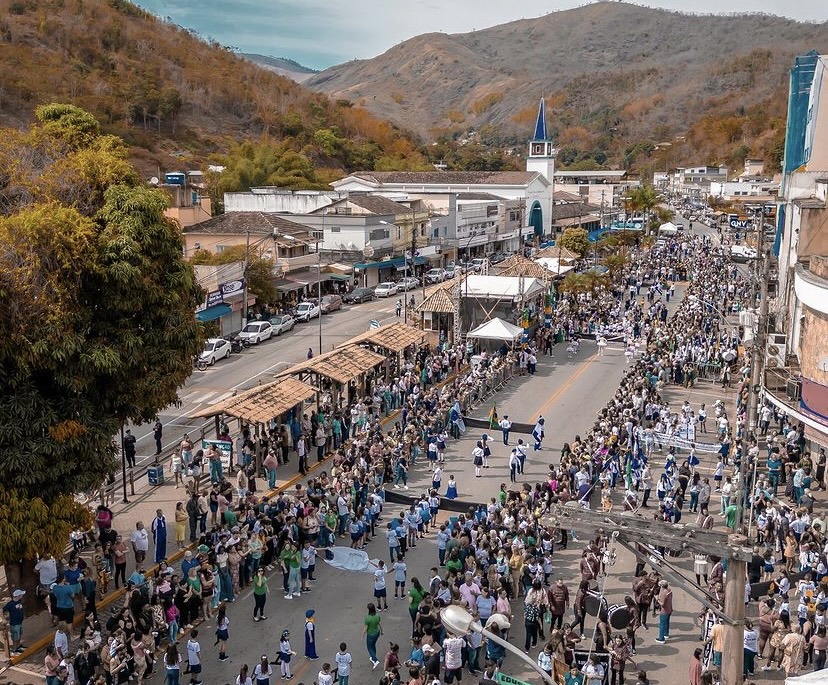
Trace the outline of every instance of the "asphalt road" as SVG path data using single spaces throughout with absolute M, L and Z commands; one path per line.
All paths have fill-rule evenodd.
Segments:
M 298 323 L 293 330 L 235 354 L 202 371 L 194 369 L 192 376 L 179 391 L 180 406 L 171 406 L 159 414 L 163 427 L 163 445 L 165 450 L 179 443 L 185 433 L 189 431 L 197 432 L 205 419 L 190 419 L 193 413 L 258 384 L 270 382 L 275 373 L 306 359 L 308 348 L 312 348 L 315 356 L 319 354 L 319 327 L 318 318 L 308 323 Z M 368 329 L 372 318 L 384 323 L 397 320 L 395 312 L 396 296 L 356 305 L 343 305 L 342 309 L 322 317 L 322 351 L 328 351 Z M 137 465 L 150 461 L 155 451 L 152 424 L 130 427 L 137 439 Z M 418 302 L 422 299 L 421 291 L 416 291 L 415 296 Z

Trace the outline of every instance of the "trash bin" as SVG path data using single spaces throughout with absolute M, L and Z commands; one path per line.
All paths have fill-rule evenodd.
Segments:
M 147 472 L 149 485 L 158 486 L 164 484 L 164 470 L 163 466 L 153 466 L 149 467 Z

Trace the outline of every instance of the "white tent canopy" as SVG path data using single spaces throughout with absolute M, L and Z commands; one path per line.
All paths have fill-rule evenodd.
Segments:
M 543 257 L 533 260 L 537 263 L 556 275 L 563 275 L 573 270 L 576 266 L 563 264 L 561 259 L 550 257 Z M 572 260 L 562 260 L 567 262 Z
M 503 341 L 514 341 L 520 338 L 523 333 L 523 329 L 499 318 L 494 318 L 482 324 L 467 334 L 467 338 L 473 338 Z
M 673 223 L 669 221 L 660 225 L 658 231 L 660 234 L 669 235 L 675 235 L 679 232 L 677 226 Z
M 523 278 L 508 276 L 480 275 L 468 275 L 461 285 L 461 296 L 479 299 L 511 299 L 515 301 L 520 300 L 521 296 L 525 299 L 531 298 L 545 291 L 546 287 L 540 280 L 530 277 Z

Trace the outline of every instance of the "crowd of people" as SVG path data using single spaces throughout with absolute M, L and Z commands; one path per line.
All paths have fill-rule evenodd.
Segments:
M 751 361 L 739 357 L 739 337 L 722 322 L 720 314 L 755 304 L 753 289 L 724 258 L 715 256 L 709 238 L 695 237 L 636 252 L 624 281 L 599 296 L 559 303 L 550 328 L 523 351 L 504 349 L 467 368 L 471 350 L 461 345 L 416 350 L 384 381 L 343 410 L 322 409 L 281 424 L 273 423 L 264 436 L 243 431 L 234 445 L 233 472 L 225 472 L 217 449 L 199 450 L 185 437 L 175 455 L 177 479 L 188 493 L 174 512 L 175 545 L 197 544 L 176 568 L 166 564 L 167 518 L 160 510 L 148 530 L 140 522 L 131 532 L 116 532 L 113 512 L 101 505 L 90 558 L 82 535 L 65 564 L 46 558 L 37 563 L 41 587 L 58 627 L 45 659 L 48 683 L 125 683 L 164 670 L 169 685 L 177 685 L 184 666 L 193 685 L 203 681 L 198 624 L 210 620 L 223 658 L 232 642 L 226 608 L 251 587 L 253 621 L 267 621 L 267 601 L 280 576 L 283 600 L 299 599 L 313 590 L 318 559 L 341 540 L 359 550 L 378 535 L 389 552 L 373 572 L 373 598 L 362 621 L 366 649 L 382 685 L 458 682 L 464 670 L 490 685 L 507 654 L 498 641 L 450 634 L 442 623 L 441 609 L 453 603 L 463 606 L 491 632 L 508 640 L 522 621 L 525 650 L 545 673 L 564 666 L 566 685 L 597 685 L 609 670 L 612 683 L 625 683 L 625 669 L 632 667 L 639 685 L 649 682 L 634 660 L 651 612 L 658 619 L 658 643 L 669 641 L 673 591 L 666 580 L 639 563 L 625 606 L 626 626 L 614 628 L 603 606 L 603 578 L 616 558 L 612 538 L 589 537 L 580 553 L 577 584 L 566 583 L 553 554 L 580 542 L 576 534 L 543 523 L 550 505 L 576 501 L 580 507 L 650 512 L 658 521 L 677 523 L 691 517 L 703 528 L 736 530 L 739 502 L 753 510 L 756 551 L 749 582 L 772 581 L 759 606 L 755 654 L 793 674 L 811 662 L 817 670 L 825 665 L 826 546 L 824 521 L 813 515 L 813 490 L 824 484 L 825 452 L 812 462 L 800 427 L 762 408 L 759 435 L 748 434 L 744 399 Z M 521 439 L 513 449 L 511 489 L 504 484 L 487 505 L 449 518 L 441 511 L 442 497 L 457 496 L 457 483 L 442 477 L 451 443 L 465 431 L 463 417 L 511 373 L 520 373 L 550 346 L 577 338 L 620 337 L 631 355 L 618 389 L 587 432 L 569 440 L 541 483 L 522 482 Z M 692 383 L 700 368 L 713 364 L 739 378 L 735 413 L 723 404 L 671 406 L 665 397 L 668 387 Z M 392 581 L 395 598 L 406 602 L 412 623 L 405 648 L 394 642 L 383 658 L 376 650 Z M 290 633 L 283 632 L 275 656 L 240 671 L 237 685 L 268 685 L 270 678 L 292 679 Z M 313 454 L 320 460 L 333 454 L 325 469 L 288 492 L 262 496 L 277 484 L 278 469 L 294 457 L 304 475 Z M 408 577 L 406 557 L 424 536 L 436 537 L 437 557 L 428 581 Z M 722 596 L 725 566 L 720 558 L 695 555 L 694 572 L 714 596 Z M 348 684 L 353 658 L 344 642 L 331 662 L 323 662 L 315 682 Z M 384 488 L 407 489 L 410 471 L 421 467 L 431 484 L 400 509 L 386 502 Z M 127 588 L 123 608 L 100 624 L 95 601 L 111 579 Z M 721 666 L 721 630 L 711 629 L 712 661 L 691 660 L 691 685 Z M 307 609 L 303 656 L 317 659 L 314 611 Z M 474 467 L 487 468 L 488 435 L 473 448 Z M 669 302 L 676 282 L 687 278 L 687 292 L 671 316 Z M 86 615 L 75 638 L 70 637 L 71 621 L 79 609 Z M 151 538 L 157 567 L 145 572 Z M 535 428 L 535 448 L 543 442 L 542 416 Z M 399 419 L 384 428 L 381 419 L 399 409 Z M 133 556 L 137 569 L 126 578 L 128 555 Z M 12 627 L 23 622 L 7 604 Z M 510 422 L 498 424 L 508 445 Z M 744 633 L 747 657 L 754 630 Z M 756 663 L 746 657 L 746 676 Z M 11 631 L 17 649 L 23 637 Z

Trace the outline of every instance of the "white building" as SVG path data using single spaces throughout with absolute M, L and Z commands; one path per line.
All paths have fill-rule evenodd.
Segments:
M 249 192 L 224 193 L 224 212 L 255 212 L 301 214 L 307 214 L 329 205 L 338 200 L 342 199 L 346 194 L 333 191 L 293 190 L 277 187 L 252 188 Z
M 554 176 L 555 182 L 555 194 L 559 191 L 576 195 L 584 202 L 608 209 L 621 206 L 621 200 L 630 188 L 640 185 L 638 179 L 629 179 L 626 170 L 599 170 L 595 171 L 556 171 Z
M 770 201 L 774 199 L 779 189 L 779 183 L 772 179 L 759 177 L 741 177 L 734 181 L 714 181 L 710 183 L 709 195 L 730 202 L 738 202 L 748 198 L 754 201 Z

